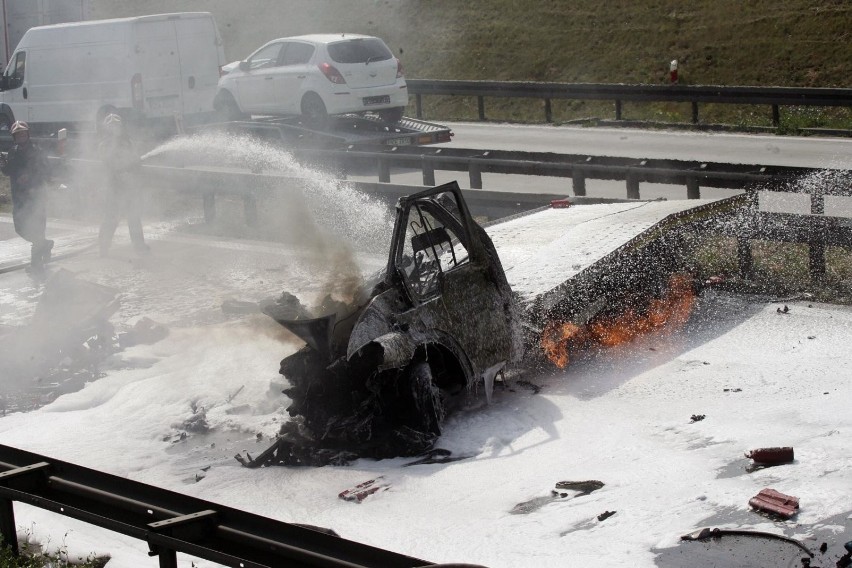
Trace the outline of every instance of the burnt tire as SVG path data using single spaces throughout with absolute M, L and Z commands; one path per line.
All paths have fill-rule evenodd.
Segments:
M 320 96 L 315 93 L 311 92 L 305 94 L 300 105 L 302 116 L 304 121 L 309 127 L 321 130 L 325 128 L 328 122 L 328 115 L 326 107 Z
M 410 390 L 412 405 L 412 412 L 411 419 L 408 425 L 414 428 L 437 436 L 441 434 L 441 428 L 445 415 L 445 410 L 441 390 L 435 383 L 432 371 L 428 361 L 416 361 L 409 367 L 406 378 Z
M 385 122 L 392 123 L 396 123 L 400 121 L 404 115 L 405 107 L 394 107 L 396 108 L 387 109 L 379 111 L 378 113 L 381 119 Z

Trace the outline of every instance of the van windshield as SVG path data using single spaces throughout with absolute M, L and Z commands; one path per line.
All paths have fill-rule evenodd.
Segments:
M 360 63 L 364 63 L 387 60 L 393 57 L 391 52 L 381 39 L 375 38 L 357 38 L 334 43 L 328 45 L 328 52 L 333 61 L 345 64 Z

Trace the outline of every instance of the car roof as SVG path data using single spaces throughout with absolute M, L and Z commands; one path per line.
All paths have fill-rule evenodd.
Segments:
M 343 33 L 327 33 L 323 34 L 311 34 L 279 38 L 268 42 L 269 43 L 287 40 L 301 40 L 321 44 L 327 44 L 346 39 L 371 39 L 375 37 L 361 34 Z

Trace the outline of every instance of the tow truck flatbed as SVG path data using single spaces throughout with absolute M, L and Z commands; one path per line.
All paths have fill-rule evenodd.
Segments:
M 652 266 L 669 271 L 671 264 L 665 258 L 681 248 L 672 241 L 678 237 L 677 226 L 740 208 L 747 203 L 747 197 L 741 195 L 721 200 L 668 200 L 585 205 L 539 210 L 490 225 L 486 229 L 502 261 L 507 280 L 528 313 L 535 319 L 557 307 L 575 320 L 587 319 L 596 306 L 602 305 L 636 285 L 636 279 L 648 276 L 647 272 Z

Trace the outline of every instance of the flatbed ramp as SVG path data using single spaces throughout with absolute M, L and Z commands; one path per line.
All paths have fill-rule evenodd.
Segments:
M 643 270 L 654 266 L 664 271 L 672 266 L 672 258 L 665 258 L 669 249 L 674 250 L 677 233 L 674 229 L 741 208 L 748 203 L 743 195 L 719 200 L 681 200 L 582 205 L 544 209 L 491 225 L 486 229 L 500 256 L 509 283 L 529 312 L 549 311 L 558 306 L 572 319 L 581 319 L 613 296 L 631 291 L 635 281 L 650 276 Z

